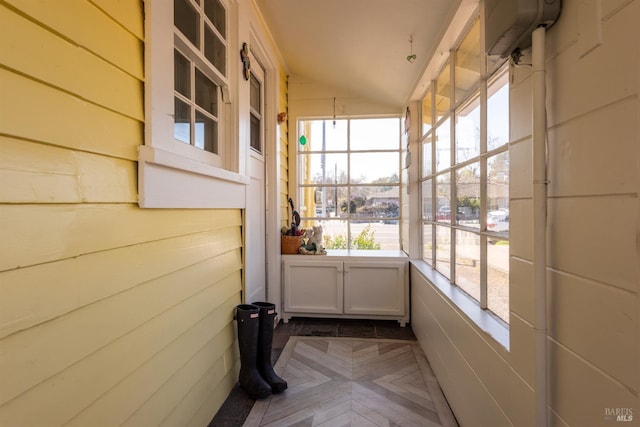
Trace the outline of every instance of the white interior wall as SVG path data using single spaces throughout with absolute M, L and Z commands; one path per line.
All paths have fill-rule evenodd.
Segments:
M 632 409 L 634 420 L 626 425 L 638 423 L 640 404 L 638 397 L 640 364 L 639 335 L 640 254 L 638 193 L 640 188 L 640 56 L 637 42 L 640 38 L 640 0 L 594 1 L 564 0 L 562 18 L 547 32 L 547 105 L 549 152 L 548 179 L 548 333 L 550 426 L 582 426 L 607 425 L 608 410 Z M 531 69 L 524 65 L 511 69 L 511 131 L 510 164 L 511 231 L 510 290 L 511 299 L 510 351 L 503 349 L 460 312 L 413 267 L 412 271 L 412 325 L 462 426 L 533 425 L 534 369 L 532 251 L 531 96 Z M 531 62 L 527 51 L 522 63 Z

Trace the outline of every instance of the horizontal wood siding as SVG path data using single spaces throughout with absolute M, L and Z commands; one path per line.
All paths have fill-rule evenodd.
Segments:
M 503 376 L 511 370 L 488 341 L 486 336 L 476 328 L 436 289 L 412 266 L 411 275 L 412 327 L 425 352 L 460 426 L 533 426 L 533 393 L 512 371 L 508 377 Z M 511 398 L 517 400 L 520 407 L 529 406 L 518 423 L 513 424 L 501 407 L 501 402 L 491 395 L 497 390 L 491 389 L 484 383 L 490 378 L 492 382 L 499 382 L 503 393 L 511 393 Z M 466 348 L 458 347 L 465 339 L 469 340 L 469 345 L 476 345 L 471 353 L 465 353 Z
M 3 95 L 0 99 L 0 111 L 3 133 L 14 138 L 52 145 L 134 161 L 137 160 L 138 147 L 143 139 L 143 125 L 140 121 L 117 113 L 58 89 L 6 69 L 0 69 L 0 79 Z
M 24 426 L 207 425 L 237 380 L 237 355 L 233 310 L 240 301 L 242 277 L 242 218 L 239 210 L 142 210 L 137 205 L 137 149 L 143 142 L 144 21 L 142 1 L 69 0 L 62 3 L 43 0 L 8 0 L 0 5 L 2 30 L 13 35 L 0 44 L 0 183 L 0 379 L 0 426 Z
M 5 66 L 28 75 L 33 79 L 68 92 L 89 102 L 139 120 L 143 119 L 143 109 L 139 77 L 130 75 L 86 49 L 80 48 L 37 24 L 4 8 L 0 10 L 0 17 L 5 31 L 10 34 L 22 34 L 24 37 L 12 37 L 10 41 L 3 43 L 1 60 Z M 100 76 L 107 84 L 97 84 L 92 76 Z M 76 19 L 91 19 L 79 13 Z M 128 46 L 118 46 L 116 41 L 116 48 L 126 49 Z M 44 68 L 43 63 L 49 65 Z
M 31 141 L 0 136 L 0 145 L 3 155 L 0 159 L 0 181 L 14 184 L 0 186 L 0 203 L 40 204 L 45 203 L 55 204 L 84 203 L 137 203 L 137 189 L 131 186 L 131 182 L 135 182 L 137 171 L 135 163 L 129 160 L 43 144 Z M 106 181 L 105 176 L 111 177 Z
M 144 19 L 142 1 L 84 0 L 65 0 L 63 8 L 59 3 L 46 0 L 8 0 L 3 2 L 30 21 L 47 29 L 72 45 L 112 64 L 117 68 L 142 80 L 144 76 L 144 65 L 142 59 L 144 42 L 143 33 Z M 77 73 L 68 77 L 78 77 Z M 140 101 L 131 99 L 133 103 Z
M 546 32 L 548 152 L 548 234 L 547 275 L 549 414 L 550 426 L 573 427 L 614 425 L 617 418 L 609 419 L 607 411 L 631 411 L 633 421 L 626 425 L 638 425 L 640 378 L 640 249 L 637 232 L 640 228 L 640 58 L 636 41 L 640 39 L 640 1 L 588 2 L 566 0 L 560 20 Z M 512 67 L 510 85 L 510 223 L 510 349 L 506 352 L 464 316 L 441 292 L 414 268 L 412 278 L 412 324 L 461 426 L 533 426 L 535 375 L 533 254 L 532 210 L 531 121 L 532 73 L 530 67 Z
M 289 195 L 288 186 L 289 180 L 288 155 L 289 135 L 291 124 L 288 117 L 280 126 L 279 140 L 278 142 L 280 159 L 278 163 L 280 166 L 280 205 L 282 226 L 290 226 L 290 216 L 288 200 Z M 283 69 L 280 69 L 279 76 L 279 85 L 280 91 L 278 95 L 279 112 L 288 112 L 288 77 Z M 295 129 L 295 122 L 292 127 Z M 296 137 L 294 133 L 293 138 Z

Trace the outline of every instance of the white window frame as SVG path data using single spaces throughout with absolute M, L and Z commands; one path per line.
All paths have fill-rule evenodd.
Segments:
M 230 1 L 221 0 L 227 11 L 227 55 L 225 76 L 213 70 L 204 73 L 222 88 L 223 103 L 219 105 L 221 118 L 218 143 L 221 147 L 222 157 L 174 139 L 174 48 L 184 52 L 186 39 L 173 25 L 173 1 L 145 1 L 145 144 L 140 146 L 138 167 L 139 181 L 139 206 L 145 208 L 244 208 L 246 188 L 250 178 L 246 175 L 246 159 L 239 154 L 244 151 L 238 146 L 237 115 L 237 103 L 238 71 L 232 52 L 237 51 L 237 41 L 232 38 L 233 17 L 237 16 Z
M 388 219 L 398 221 L 398 242 L 401 246 L 402 237 L 400 225 L 402 216 L 401 212 L 402 206 L 402 151 L 401 136 L 402 117 L 393 115 L 379 115 L 375 116 L 358 117 L 358 116 L 338 118 L 338 120 L 347 122 L 347 147 L 340 150 L 323 150 L 306 151 L 301 155 L 299 145 L 296 143 L 296 159 L 297 165 L 301 164 L 300 159 L 304 156 L 318 154 L 343 154 L 347 156 L 347 176 L 351 177 L 350 164 L 354 155 L 361 155 L 387 153 L 398 153 L 397 173 L 398 177 L 398 183 L 363 183 L 351 182 L 350 178 L 344 183 L 338 184 L 337 187 L 346 188 L 349 195 L 346 200 L 350 201 L 351 189 L 359 187 L 377 188 L 386 187 L 397 187 L 399 197 L 398 206 L 399 212 L 397 217 L 392 217 Z M 351 135 L 351 122 L 361 120 L 375 120 L 377 119 L 398 119 L 399 123 L 398 146 L 394 149 L 375 149 L 367 150 L 359 149 L 355 150 L 350 147 Z M 302 167 L 297 167 L 296 195 L 300 204 L 299 208 L 302 215 L 301 220 L 318 226 L 322 221 L 343 221 L 347 223 L 347 230 L 346 237 L 348 250 L 355 250 L 351 247 L 353 235 L 351 230 L 353 224 L 357 221 L 375 221 L 380 220 L 373 217 L 369 218 L 352 218 L 348 209 L 345 217 L 338 219 L 315 215 L 315 211 L 310 214 L 307 207 L 302 205 L 304 199 L 303 195 L 306 189 L 324 186 L 317 183 L 305 183 L 302 174 Z M 302 136 L 301 127 L 303 122 L 312 121 L 326 121 L 330 127 L 331 118 L 314 117 L 312 118 L 298 117 L 296 123 L 297 130 L 296 141 Z M 323 184 L 327 187 L 332 187 L 334 184 Z
M 431 268 L 443 275 L 449 281 L 462 289 L 456 278 L 456 255 L 458 251 L 455 245 L 457 231 L 467 231 L 480 238 L 480 253 L 481 269 L 485 269 L 488 259 L 485 250 L 487 239 L 505 241 L 509 242 L 509 233 L 497 233 L 487 229 L 486 218 L 490 209 L 487 205 L 487 162 L 501 154 L 508 153 L 509 144 L 507 143 L 496 148 L 488 149 L 486 137 L 488 89 L 498 76 L 508 75 L 506 64 L 502 64 L 489 74 L 484 72 L 475 89 L 470 91 L 462 98 L 456 100 L 438 122 L 433 125 L 421 138 L 421 144 L 428 140 L 431 145 L 433 162 L 431 174 L 426 174 L 421 170 L 420 188 L 424 189 L 424 182 L 431 182 L 431 218 L 422 218 L 422 228 L 434 226 L 431 233 L 432 241 Z M 480 215 L 478 227 L 471 227 L 459 224 L 456 220 L 457 210 L 457 196 L 456 173 L 471 165 L 478 165 L 479 169 Z M 456 120 L 460 112 L 474 101 L 478 102 L 478 106 L 481 110 L 480 118 L 482 131 L 480 137 L 480 151 L 469 159 L 456 160 L 458 146 L 456 138 L 457 133 Z M 450 131 L 449 146 L 450 165 L 439 170 L 436 167 L 435 143 L 437 130 L 446 124 Z M 437 259 L 435 245 L 438 226 L 450 230 L 451 251 L 448 263 L 449 267 L 445 270 L 432 260 Z M 446 202 L 451 208 L 448 220 L 443 221 L 438 217 L 437 190 L 438 177 L 448 177 L 449 198 Z M 482 273 L 479 280 L 479 298 L 471 297 L 479 303 L 481 308 L 495 314 L 489 307 L 487 294 L 488 286 L 486 274 Z M 431 104 L 435 104 L 435 92 L 431 90 Z M 424 245 L 422 258 L 428 263 L 424 253 Z M 435 112 L 432 112 L 432 121 L 435 121 Z M 435 79 L 431 86 L 435 87 Z M 422 204 L 424 199 L 421 194 Z M 450 81 L 454 81 L 453 75 Z
M 435 132 L 448 118 L 451 131 L 450 147 L 452 158 L 455 151 L 455 111 L 474 97 L 479 95 L 482 106 L 481 121 L 486 121 L 487 86 L 497 74 L 503 65 L 502 61 L 494 62 L 495 58 L 485 57 L 488 61 L 481 63 L 481 77 L 474 91 L 469 92 L 461 99 L 454 99 L 455 78 L 454 73 L 455 61 L 454 54 L 459 43 L 455 43 L 438 68 L 432 70 L 432 79 L 426 92 L 430 94 L 432 108 L 435 108 L 436 79 L 442 69 L 449 63 L 450 67 L 450 93 L 451 105 L 438 121 L 435 111 L 431 112 L 431 125 L 420 135 L 421 155 L 423 150 L 422 144 L 431 137 L 431 157 L 433 163 L 431 173 L 424 175 L 422 161 L 420 163 L 420 203 L 423 204 L 424 190 L 423 183 L 427 180 L 431 180 L 432 208 L 433 219 L 424 218 L 422 208 L 420 217 L 421 229 L 426 226 L 431 227 L 439 222 L 435 220 L 435 184 L 436 176 L 456 170 L 462 166 L 477 161 L 477 156 L 470 160 L 457 164 L 452 161 L 450 166 L 438 172 L 435 167 Z M 480 302 L 455 285 L 455 256 L 452 250 L 450 260 L 451 268 L 449 273 L 452 279 L 446 277 L 423 258 L 425 247 L 423 241 L 420 248 L 422 260 L 413 262 L 418 271 L 436 287 L 461 311 L 482 330 L 492 337 L 508 351 L 510 347 L 509 340 L 510 325 L 486 308 L 486 282 L 481 285 L 481 295 Z M 488 156 L 492 157 L 501 152 L 508 152 L 508 144 L 497 149 L 486 151 L 486 126 L 483 125 L 481 137 L 481 162 L 486 162 Z M 464 39 L 470 25 L 479 15 L 475 12 L 468 17 L 467 23 L 457 36 L 460 40 Z M 481 213 L 481 231 L 473 230 L 484 239 L 493 234 L 485 230 L 486 224 L 485 216 Z M 486 179 L 481 178 L 481 203 L 486 203 Z M 454 230 L 462 228 L 454 224 L 442 224 L 451 230 L 452 244 L 456 241 L 453 237 Z M 451 183 L 450 206 L 455 206 L 455 184 Z M 433 227 L 431 237 L 433 242 L 431 259 L 435 261 L 435 227 Z M 486 206 L 482 206 L 481 212 L 486 212 Z M 481 20 L 481 35 L 484 30 Z M 426 129 L 422 123 L 420 129 Z M 419 235 L 424 236 L 423 229 Z M 487 254 L 480 255 L 486 259 Z M 419 117 L 423 117 L 422 110 Z M 486 178 L 486 169 L 483 173 Z M 485 51 L 481 46 L 481 52 Z

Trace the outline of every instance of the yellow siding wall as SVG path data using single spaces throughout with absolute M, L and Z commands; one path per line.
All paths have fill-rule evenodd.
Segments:
M 638 244 L 640 175 L 640 60 L 637 43 L 640 38 L 640 1 L 583 2 L 576 0 L 564 0 L 561 19 L 547 31 L 547 102 L 549 151 L 548 227 L 548 303 L 549 411 L 550 425 L 563 427 L 602 426 L 621 424 L 606 418 L 608 409 L 632 410 L 633 420 L 624 425 L 640 425 L 640 300 L 640 248 Z M 512 67 L 510 103 L 511 127 L 510 165 L 511 171 L 510 351 L 504 349 L 478 328 L 416 270 L 412 268 L 412 326 L 422 344 L 461 426 L 533 426 L 535 374 L 532 231 L 531 110 L 532 77 L 530 67 Z
M 279 153 L 280 159 L 279 163 L 280 169 L 280 194 L 281 226 L 290 226 L 290 215 L 288 201 L 289 164 L 288 153 L 288 146 L 290 127 L 290 122 L 288 118 L 280 125 L 279 142 Z M 288 77 L 283 69 L 280 69 L 279 76 L 279 97 L 278 101 L 279 107 L 279 112 L 288 112 Z M 295 131 L 290 137 L 296 138 Z
M 0 423 L 11 427 L 69 425 L 86 426 L 207 425 L 237 379 L 233 309 L 241 300 L 241 213 L 237 210 L 143 210 L 137 207 L 137 147 L 143 143 L 143 6 L 141 1 L 82 0 L 11 0 L 0 2 L 0 23 L 4 36 L 0 48 L 0 226 Z

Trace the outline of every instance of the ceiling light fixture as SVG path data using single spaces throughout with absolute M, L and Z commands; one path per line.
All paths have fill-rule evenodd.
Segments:
M 335 130 L 336 124 L 336 99 L 334 96 L 333 101 L 333 127 Z
M 406 58 L 409 63 L 413 64 L 415 61 L 417 57 L 417 55 L 415 54 L 413 54 L 413 36 L 411 35 L 409 39 L 410 47 L 410 56 L 409 54 Z

